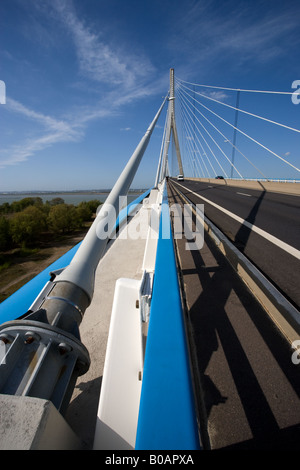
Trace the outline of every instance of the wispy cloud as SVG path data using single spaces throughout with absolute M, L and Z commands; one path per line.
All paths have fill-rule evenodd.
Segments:
M 31 132 L 31 136 L 19 139 L 20 143 L 0 150 L 0 168 L 18 164 L 25 161 L 36 153 L 59 143 L 66 142 L 75 142 L 83 139 L 88 125 L 93 121 L 109 117 L 120 114 L 122 107 L 133 101 L 144 97 L 156 91 L 150 87 L 146 87 L 140 86 L 130 92 L 120 94 L 119 91 L 114 90 L 108 93 L 102 98 L 95 103 L 73 108 L 65 111 L 64 119 L 57 118 L 38 112 L 11 98 L 7 98 L 7 103 L 5 106 L 5 111 L 12 113 L 24 119 L 24 122 L 34 121 L 36 125 Z M 131 130 L 127 127 L 122 130 Z
M 52 4 L 56 10 L 64 26 L 70 33 L 73 39 L 81 73 L 85 76 L 95 81 L 112 85 L 121 85 L 127 88 L 132 88 L 139 81 L 155 70 L 148 59 L 141 55 L 131 54 L 119 45 L 117 46 L 106 38 L 102 38 L 101 31 L 96 33 L 77 16 L 73 3 L 69 0 L 55 0 Z
M 221 91 L 213 91 L 201 90 L 201 94 L 210 98 L 214 100 L 223 102 L 227 100 L 229 97 L 225 92 Z
M 21 103 L 11 98 L 7 98 L 6 110 L 22 117 L 26 120 L 32 120 L 36 123 L 35 133 L 21 141 L 19 144 L 13 144 L 10 148 L 2 149 L 0 153 L 0 167 L 2 168 L 6 166 L 15 165 L 26 160 L 35 153 L 59 142 L 76 141 L 82 137 L 82 127 L 79 122 L 74 121 L 71 123 L 66 121 L 60 120 L 36 111 L 25 106 Z
M 112 41 L 107 38 L 102 37 L 101 32 L 94 32 L 91 26 L 86 24 L 78 16 L 72 0 L 53 0 L 40 4 L 32 2 L 32 7 L 36 9 L 37 13 L 54 21 L 56 27 L 59 20 L 64 31 L 71 37 L 74 49 L 78 62 L 78 72 L 83 82 L 82 88 L 87 87 L 91 80 L 102 85 L 91 100 L 87 100 L 85 105 L 73 104 L 64 110 L 64 119 L 58 118 L 37 111 L 9 97 L 5 110 L 22 117 L 25 121 L 34 120 L 37 126 L 26 138 L 20 138 L 20 142 L 0 151 L 0 167 L 14 165 L 25 161 L 37 152 L 61 142 L 77 141 L 83 138 L 88 125 L 93 121 L 118 114 L 123 107 L 132 102 L 156 93 L 158 88 L 161 87 L 161 81 L 149 86 L 149 74 L 154 73 L 154 68 L 146 57 L 125 51 L 121 47 L 114 46 Z M 37 20 L 32 24 L 35 28 Z M 74 77 L 74 81 L 79 78 Z
M 176 17 L 174 21 L 174 30 L 177 34 L 171 34 L 169 44 L 172 49 L 176 48 L 182 55 L 184 64 L 192 70 L 197 63 L 197 70 L 202 64 L 203 72 L 213 67 L 215 63 L 225 61 L 232 67 L 240 66 L 241 63 L 249 62 L 258 64 L 270 61 L 284 55 L 299 26 L 298 17 L 287 2 L 280 12 L 272 8 L 267 10 L 263 13 L 260 9 L 253 8 L 251 2 L 219 2 L 215 0 L 200 0 L 196 2 L 190 1 L 190 7 L 185 9 L 180 18 Z M 199 47 L 199 53 L 195 55 L 195 47 Z
M 49 147 L 50 146 L 59 142 L 63 142 L 67 141 L 66 135 L 60 132 L 44 134 L 42 137 L 36 138 L 30 138 L 19 144 L 13 145 L 11 148 L 1 151 L 0 158 L 0 168 L 15 165 L 25 161 L 31 156 L 37 152 Z
M 52 117 L 39 112 L 37 112 L 27 107 L 21 103 L 11 98 L 7 98 L 7 106 L 8 110 L 21 115 L 32 120 L 33 120 L 42 125 L 46 128 L 50 130 L 62 133 L 71 137 L 74 133 L 74 129 L 65 121 L 56 119 Z

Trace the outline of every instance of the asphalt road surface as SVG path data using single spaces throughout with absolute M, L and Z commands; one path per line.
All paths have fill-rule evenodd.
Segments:
M 194 203 L 204 203 L 204 210 L 205 214 L 265 275 L 298 309 L 300 305 L 300 257 L 300 196 L 247 189 L 217 184 L 186 180 L 179 183 L 173 180 L 178 189 Z

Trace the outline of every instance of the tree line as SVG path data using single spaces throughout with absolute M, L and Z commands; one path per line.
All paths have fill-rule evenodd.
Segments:
M 29 246 L 41 241 L 46 233 L 55 234 L 72 232 L 83 227 L 85 223 L 91 221 L 98 207 L 102 203 L 98 200 L 94 200 L 86 202 L 82 202 L 76 206 L 72 204 L 66 204 L 64 200 L 58 197 L 44 203 L 41 197 L 27 197 L 20 200 L 9 203 L 6 202 L 0 205 L 0 251 L 5 251 L 16 246 Z

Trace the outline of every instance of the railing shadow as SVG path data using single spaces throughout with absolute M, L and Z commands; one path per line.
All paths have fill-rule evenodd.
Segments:
M 207 244 L 215 257 L 219 267 L 214 270 L 212 278 L 205 268 L 198 271 L 199 279 L 203 289 L 201 294 L 191 307 L 189 312 L 196 339 L 197 360 L 202 383 L 205 394 L 206 414 L 210 415 L 212 407 L 226 402 L 228 398 L 221 393 L 206 372 L 208 366 L 213 354 L 221 347 L 223 349 L 226 362 L 233 380 L 249 426 L 254 439 L 258 442 L 265 439 L 266 432 L 271 435 L 279 429 L 271 409 L 235 330 L 231 323 L 226 310 L 226 304 L 232 291 L 248 306 L 253 302 L 250 294 L 245 293 L 241 287 L 240 280 L 235 276 L 228 277 L 228 271 L 225 272 L 222 268 L 224 261 L 211 242 L 207 239 Z M 200 252 L 191 251 L 196 267 L 204 264 Z M 231 380 L 223 371 L 223 381 Z

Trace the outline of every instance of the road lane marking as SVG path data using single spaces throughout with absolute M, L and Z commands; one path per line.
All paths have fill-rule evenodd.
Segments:
M 246 196 L 251 197 L 251 195 L 246 193 L 240 192 L 236 192 L 236 194 L 242 195 Z
M 177 184 L 186 190 L 200 198 L 223 212 L 232 218 L 236 220 L 245 226 L 257 233 L 288 253 L 298 259 L 300 259 L 300 251 L 267 232 L 252 224 L 228 210 L 209 200 L 201 195 L 201 196 L 193 191 L 177 182 Z

